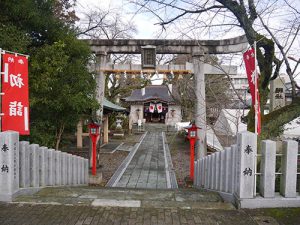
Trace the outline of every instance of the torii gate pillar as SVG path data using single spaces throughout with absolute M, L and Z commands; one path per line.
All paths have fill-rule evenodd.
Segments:
M 199 159 L 205 156 L 206 156 L 207 152 L 206 139 L 206 103 L 205 86 L 204 63 L 204 54 L 202 53 L 194 53 L 193 56 L 193 60 L 195 87 L 196 102 L 195 109 L 195 122 L 197 127 L 202 128 L 197 131 L 198 135 L 198 139 L 196 143 L 195 150 L 196 159 Z
M 97 70 L 96 81 L 97 85 L 96 92 L 96 98 L 99 104 L 100 104 L 99 109 L 100 110 L 97 110 L 96 114 L 98 118 L 100 123 L 102 124 L 103 110 L 103 104 L 105 92 L 105 76 L 104 71 L 103 71 L 106 65 L 106 62 L 107 56 L 106 52 L 97 52 L 96 57 L 96 72 Z
M 105 76 L 104 71 L 103 71 L 106 65 L 107 61 L 107 56 L 106 52 L 97 52 L 96 55 L 96 62 L 95 69 L 97 73 L 96 76 L 96 83 L 97 87 L 96 88 L 96 98 L 99 104 L 99 108 L 96 112 L 96 115 L 98 120 L 102 127 L 103 127 L 102 123 L 103 113 L 103 104 L 105 92 Z M 91 150 L 90 159 L 90 165 L 92 165 L 93 153 Z M 101 139 L 101 132 L 99 138 Z

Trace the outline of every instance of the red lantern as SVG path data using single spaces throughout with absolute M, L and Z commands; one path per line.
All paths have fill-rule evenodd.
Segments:
M 96 144 L 98 139 L 100 135 L 100 125 L 96 123 L 93 122 L 88 125 L 89 129 L 89 135 L 92 141 L 92 175 L 96 175 Z
M 198 138 L 197 134 L 197 130 L 201 128 L 198 127 L 194 124 L 190 125 L 192 126 L 187 127 L 188 131 L 188 138 L 190 142 L 190 177 L 192 181 L 194 178 L 194 155 L 195 143 Z

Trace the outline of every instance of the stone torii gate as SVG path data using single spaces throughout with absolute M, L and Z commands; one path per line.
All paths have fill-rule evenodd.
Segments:
M 203 158 L 206 154 L 206 119 L 205 88 L 204 65 L 203 58 L 205 54 L 224 54 L 240 52 L 244 51 L 247 47 L 249 45 L 245 36 L 240 36 L 235 38 L 220 40 L 177 40 L 155 39 L 114 39 L 110 40 L 106 39 L 84 40 L 89 44 L 92 51 L 97 56 L 96 65 L 96 70 L 98 74 L 96 78 L 97 84 L 97 99 L 100 104 L 100 110 L 98 111 L 98 115 L 102 120 L 102 104 L 104 96 L 105 82 L 105 71 L 109 71 L 112 69 L 107 67 L 107 54 L 141 54 L 144 48 L 148 46 L 154 47 L 157 54 L 190 54 L 193 58 L 193 71 L 195 78 L 195 92 L 197 97 L 196 101 L 195 120 L 197 126 L 201 128 L 198 132 L 198 136 L 200 139 L 196 146 L 196 159 Z M 156 68 L 152 68 L 153 72 L 155 72 Z

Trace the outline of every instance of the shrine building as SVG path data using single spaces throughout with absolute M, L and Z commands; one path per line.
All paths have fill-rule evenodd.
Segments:
M 148 123 L 163 123 L 167 125 L 174 125 L 178 122 L 181 122 L 181 106 L 176 104 L 171 93 L 173 88 L 163 85 L 151 85 L 141 89 L 136 89 L 132 91 L 131 95 L 123 99 L 126 102 L 130 105 L 130 119 L 132 123 L 138 123 L 138 120 Z

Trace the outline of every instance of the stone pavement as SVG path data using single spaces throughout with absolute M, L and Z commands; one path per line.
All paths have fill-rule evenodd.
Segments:
M 211 225 L 223 224 L 224 225 L 232 225 L 236 224 L 253 225 L 257 224 L 243 211 L 235 209 L 231 204 L 222 202 L 221 198 L 217 193 L 200 190 L 195 190 L 191 189 L 187 190 L 181 189 L 172 190 L 168 189 L 163 190 L 147 189 L 102 188 L 94 187 L 73 187 L 65 188 L 58 187 L 54 188 L 45 188 L 37 193 L 30 196 L 20 196 L 12 203 L 0 203 L 0 225 L 50 225 L 59 224 L 64 225 L 101 224 L 140 225 L 138 224 L 151 225 L 157 225 L 161 224 L 168 225 L 194 224 Z
M 73 225 L 96 225 L 96 224 L 111 225 L 179 225 L 183 224 L 188 225 L 198 224 L 205 225 L 257 225 L 244 211 L 236 210 L 214 210 L 192 209 L 181 209 L 175 208 L 171 209 L 165 208 L 118 208 L 104 207 L 56 205 L 41 205 L 16 203 L 14 204 L 0 204 L 0 224 L 3 225 Z
M 147 132 L 145 136 L 141 141 L 135 152 L 132 154 L 134 154 L 129 160 L 128 164 L 122 170 L 118 169 L 113 177 L 120 177 L 113 182 L 111 186 L 118 187 L 135 188 L 139 188 L 162 189 L 171 188 L 171 181 L 169 168 L 171 168 L 170 162 L 168 149 L 164 141 L 164 133 L 159 131 L 153 131 Z M 173 181 L 177 179 L 173 179 L 172 183 Z
M 161 224 L 166 225 L 188 225 L 190 224 L 213 225 L 299 225 L 300 217 L 300 209 L 279 209 L 239 210 L 235 209 L 231 204 L 222 202 L 220 196 L 216 193 L 203 190 L 187 189 L 167 189 L 163 190 L 149 189 L 100 188 L 96 187 L 47 187 L 35 194 L 17 197 L 13 203 L 0 203 L 0 225 L 59 225 L 88 225 L 92 224 L 119 225 L 157 225 Z M 131 205 L 138 202 L 135 207 Z

